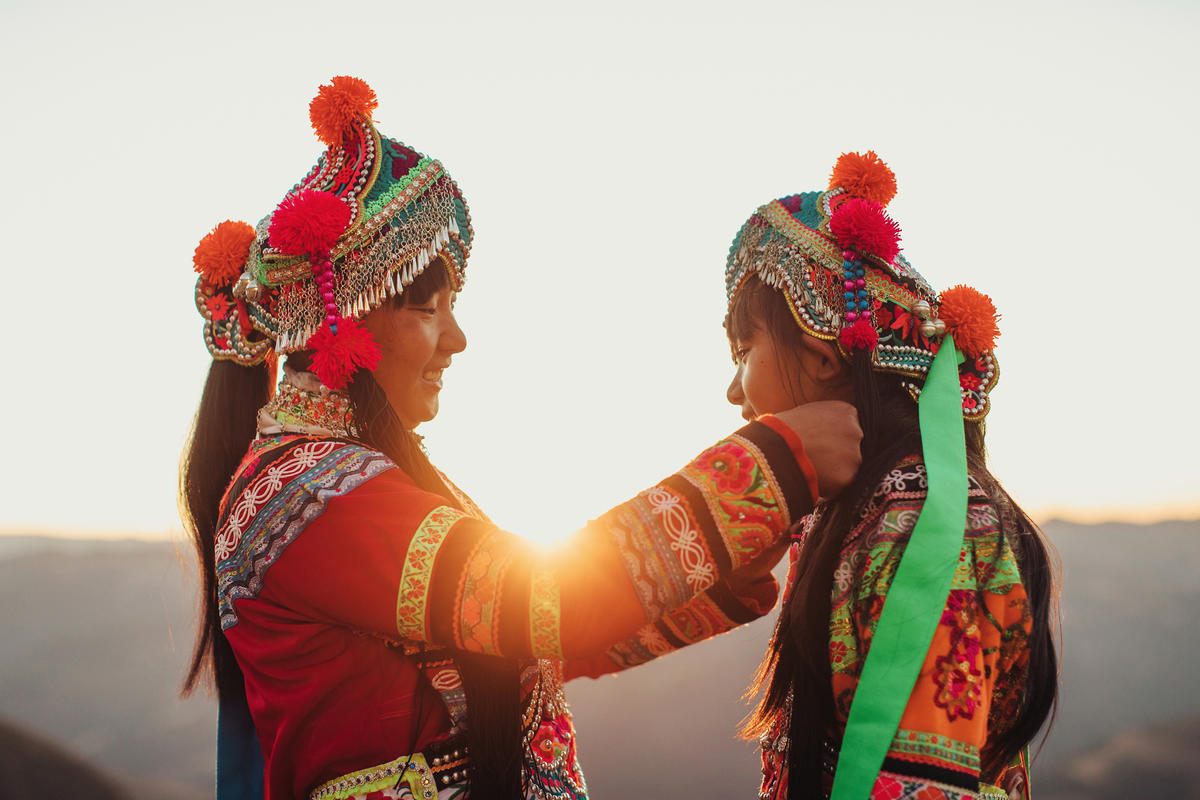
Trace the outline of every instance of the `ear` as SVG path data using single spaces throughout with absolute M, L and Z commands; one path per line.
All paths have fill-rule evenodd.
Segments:
M 802 336 L 801 355 L 808 374 L 814 379 L 823 383 L 836 383 L 845 377 L 848 366 L 842 359 L 835 343 L 820 339 L 806 334 Z

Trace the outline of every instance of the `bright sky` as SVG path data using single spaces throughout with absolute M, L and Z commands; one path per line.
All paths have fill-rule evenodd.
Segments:
M 874 148 L 895 168 L 901 191 L 892 206 L 909 260 L 938 288 L 966 281 L 991 294 L 1003 315 L 999 383 L 988 430 L 995 471 L 1034 513 L 1145 518 L 1200 513 L 1194 351 L 1197 258 L 1190 244 L 1200 212 L 1197 157 L 1200 6 L 1192 2 L 606 3 L 575 11 L 570 3 L 3 2 L 0 67 L 5 76 L 0 144 L 8 155 L 0 217 L 6 249 L 5 452 L 0 474 L 0 528 L 156 534 L 180 530 L 174 497 L 178 458 L 209 362 L 192 302 L 191 252 L 200 237 L 226 217 L 257 222 L 308 169 L 321 151 L 306 118 L 316 86 L 337 74 L 357 74 L 378 90 L 380 130 L 444 161 L 469 198 L 478 238 L 457 310 L 471 343 L 446 376 L 441 416 L 424 430 L 433 459 L 503 525 L 528 535 L 553 539 L 655 481 L 741 422 L 723 394 L 732 370 L 722 332 L 724 256 L 734 232 L 758 204 L 785 194 L 822 187 L 840 151 Z

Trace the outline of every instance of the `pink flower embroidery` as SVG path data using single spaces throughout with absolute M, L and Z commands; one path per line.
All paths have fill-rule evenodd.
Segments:
M 753 458 L 741 448 L 731 443 L 727 443 L 710 449 L 700 456 L 695 463 L 696 468 L 703 472 L 714 481 L 718 492 L 740 494 L 750 488 L 754 475 L 755 463 Z

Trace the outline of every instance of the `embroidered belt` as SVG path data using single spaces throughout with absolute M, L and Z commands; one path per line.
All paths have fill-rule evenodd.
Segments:
M 345 800 L 405 784 L 416 799 L 431 800 L 437 797 L 439 788 L 445 788 L 467 778 L 469 761 L 462 737 L 457 736 L 428 746 L 424 752 L 400 757 L 389 762 L 343 775 L 319 786 L 309 794 L 309 800 Z

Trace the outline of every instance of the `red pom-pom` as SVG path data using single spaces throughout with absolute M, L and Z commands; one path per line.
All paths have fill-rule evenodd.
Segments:
M 382 352 L 366 328 L 354 320 L 342 319 L 336 323 L 338 333 L 334 334 L 328 322 L 322 325 L 306 344 L 306 348 L 314 351 L 311 368 L 325 386 L 333 390 L 343 389 L 353 374 L 360 368 L 374 370 L 381 358 Z
M 356 122 L 360 120 L 370 121 L 372 113 L 378 105 L 376 94 L 366 82 L 352 76 L 337 76 L 332 79 L 330 85 L 320 85 L 317 96 L 309 103 L 310 119 L 314 130 L 321 141 L 331 147 L 341 145 L 348 133 L 352 131 Z
M 854 250 L 860 253 L 873 255 L 891 263 L 899 251 L 899 241 L 900 229 L 897 223 L 889 217 L 878 203 L 853 197 L 838 205 L 830 218 L 829 227 L 841 248 Z
M 947 332 L 953 335 L 956 346 L 969 357 L 975 358 L 993 349 L 1000 332 L 998 326 L 999 315 L 991 299 L 986 295 L 971 287 L 960 285 L 942 291 L 938 314 L 945 324 Z
M 853 153 L 845 153 L 840 156 L 831 174 L 829 189 L 842 188 L 851 196 L 875 202 L 884 207 L 893 199 L 897 191 L 895 175 L 883 160 L 873 151 L 868 150 L 865 154 Z
M 864 349 L 869 351 L 874 349 L 878 343 L 878 334 L 871 322 L 866 318 L 860 318 L 850 325 L 843 325 L 839 335 L 839 339 L 843 346 L 848 350 Z
M 255 236 L 255 229 L 244 222 L 227 220 L 217 225 L 210 233 L 203 237 L 195 249 L 193 262 L 195 271 L 202 274 L 208 282 L 220 287 L 228 286 L 242 274 Z
M 314 190 L 304 190 L 284 199 L 274 212 L 268 230 L 268 241 L 270 246 L 287 255 L 299 256 L 322 257 L 328 254 L 350 221 L 351 208 L 333 193 Z

